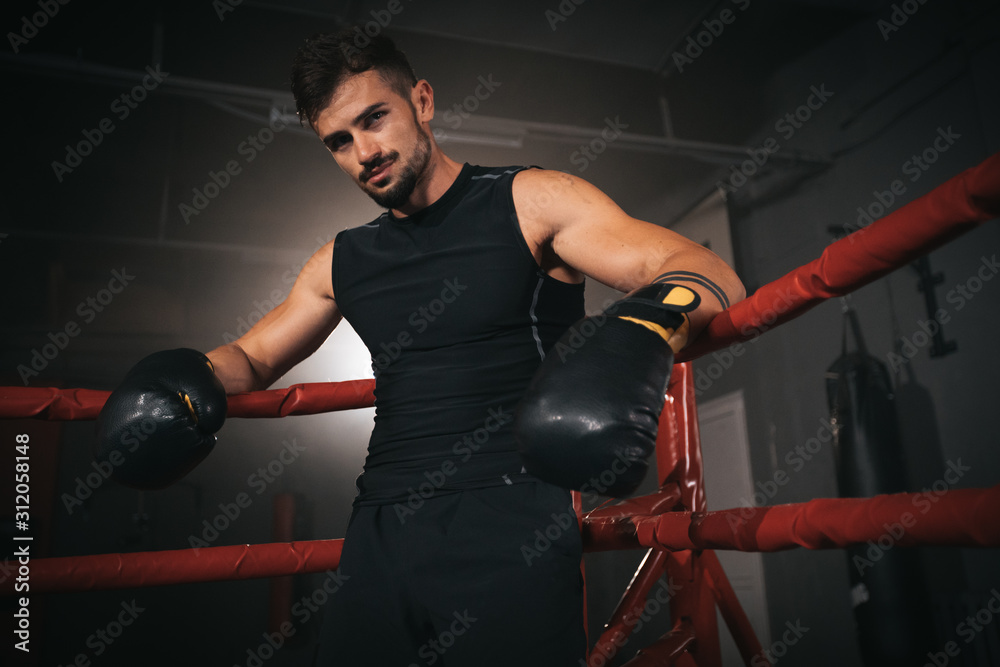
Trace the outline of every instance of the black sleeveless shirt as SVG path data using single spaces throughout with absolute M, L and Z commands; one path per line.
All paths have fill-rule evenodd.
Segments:
M 338 308 L 370 350 L 376 381 L 376 419 L 355 505 L 386 504 L 417 500 L 444 492 L 534 480 L 523 471 L 512 430 L 513 412 L 543 357 L 565 329 L 584 315 L 584 284 L 569 284 L 548 276 L 538 267 L 521 233 L 513 203 L 512 180 L 523 167 L 487 168 L 465 164 L 455 182 L 438 201 L 402 220 L 388 211 L 369 224 L 338 233 L 334 246 L 332 270 L 334 293 Z

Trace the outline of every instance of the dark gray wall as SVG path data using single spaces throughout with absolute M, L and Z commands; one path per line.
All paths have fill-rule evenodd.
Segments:
M 372 219 L 379 211 L 342 176 L 314 137 L 292 129 L 282 132 L 198 215 L 186 224 L 178 208 L 230 159 L 246 160 L 238 147 L 264 123 L 161 90 L 142 102 L 74 171 L 57 181 L 51 163 L 111 112 L 110 103 L 129 88 L 4 62 L 3 142 L 0 274 L 8 288 L 3 306 L 0 384 L 23 386 L 18 369 L 71 321 L 81 330 L 28 384 L 111 389 L 134 361 L 155 350 L 181 346 L 210 350 L 288 293 L 291 277 L 315 248 L 341 229 Z M 742 276 L 753 288 L 814 257 L 831 239 L 825 228 L 855 220 L 855 210 L 896 177 L 910 154 L 929 145 L 938 127 L 952 126 L 962 137 L 900 200 L 908 200 L 998 148 L 995 41 L 980 47 L 996 20 L 968 23 L 976 3 L 953 12 L 931 2 L 886 42 L 874 22 L 892 10 L 873 13 L 831 42 L 815 20 L 783 23 L 798 55 L 775 73 L 748 67 L 781 62 L 776 44 L 748 20 L 730 31 L 736 48 L 720 43 L 688 72 L 671 76 L 665 86 L 681 137 L 752 144 L 775 134 L 774 122 L 803 103 L 810 86 L 825 84 L 837 94 L 786 145 L 828 154 L 861 141 L 838 157 L 831 168 L 771 203 L 743 199 L 733 216 Z M 178 486 L 145 494 L 103 482 L 82 505 L 64 503 L 91 471 L 92 424 L 66 424 L 58 437 L 20 425 L 58 455 L 50 556 L 183 548 L 242 491 L 254 500 L 213 544 L 270 542 L 271 501 L 276 492 L 296 492 L 301 512 L 296 539 L 341 537 L 370 431 L 372 410 L 280 420 L 230 420 L 213 455 Z M 328 26 L 316 18 L 277 14 L 247 2 L 222 22 L 208 4 L 67 6 L 21 53 L 32 56 L 56 55 L 137 70 L 160 60 L 170 74 L 284 91 L 289 58 L 303 36 Z M 41 595 L 39 664 L 67 664 L 82 652 L 104 664 L 245 664 L 265 628 L 267 581 L 253 581 L 77 595 Z M 658 78 L 645 71 L 404 32 L 397 39 L 436 90 L 439 108 L 446 110 L 472 93 L 478 76 L 491 74 L 504 84 L 480 106 L 482 114 L 600 128 L 606 118 L 620 116 L 636 134 L 662 134 Z M 771 479 L 776 459 L 815 433 L 826 413 L 822 373 L 839 352 L 839 305 L 831 303 L 760 339 L 703 396 L 746 389 L 755 480 Z M 988 486 L 996 481 L 997 451 L 989 419 L 997 361 L 992 345 L 998 287 L 989 283 L 945 328 L 960 343 L 957 354 L 931 361 L 923 349 L 914 360 L 915 375 L 934 397 L 942 438 L 942 457 L 973 466 L 961 486 Z M 519 149 L 445 145 L 452 158 L 483 164 L 536 164 L 581 174 L 598 185 L 629 211 L 663 225 L 728 171 L 691 160 L 610 149 L 581 173 L 570 158 L 576 147 L 532 139 Z M 800 618 L 813 630 L 782 664 L 855 664 L 844 554 L 791 552 L 765 557 L 773 626 Z M 884 355 L 892 346 L 892 316 L 903 334 L 912 334 L 924 311 L 910 274 L 901 272 L 855 295 L 871 349 Z M 356 335 L 344 324 L 317 354 L 278 384 L 370 377 L 370 363 Z M 642 555 L 596 554 L 587 558 L 592 637 L 598 631 Z M 931 255 L 947 286 L 967 279 L 1000 242 L 994 224 Z M 836 494 L 831 453 L 824 450 L 772 500 L 783 503 Z M 942 587 L 977 594 L 996 586 L 995 552 L 962 552 L 965 579 Z M 133 599 L 147 611 L 98 658 L 87 640 Z M 306 450 L 264 489 L 250 478 L 292 440 Z M 98 314 L 78 310 L 122 269 L 136 278 Z M 265 664 L 302 664 L 311 649 L 315 623 L 305 623 L 285 650 Z M 624 657 L 663 631 L 669 620 L 664 612 L 621 653 Z M 313 594 L 322 576 L 299 577 L 295 598 Z M 587 304 L 595 310 L 611 293 L 591 284 Z M 36 4 L 23 3 L 3 25 L 15 26 Z M 160 48 L 151 28 L 158 11 L 165 27 Z M 921 67 L 954 40 L 957 44 L 935 66 Z M 933 460 L 913 488 L 937 479 Z
M 773 116 L 749 143 L 759 145 L 772 136 L 785 147 L 837 155 L 832 167 L 773 199 L 756 201 L 743 189 L 731 197 L 741 273 L 748 286 L 757 287 L 820 255 L 833 238 L 828 229 L 856 225 L 859 207 L 867 209 L 898 179 L 904 192 L 886 209 L 893 211 L 1000 148 L 1000 120 L 996 82 L 1000 56 L 995 13 L 971 27 L 944 5 L 929 3 L 885 41 L 875 20 L 861 23 L 805 57 L 776 72 L 766 92 L 772 99 Z M 977 271 L 994 278 L 1000 231 L 994 221 L 930 254 L 931 269 L 944 277 L 935 291 L 946 320 L 944 333 L 958 344 L 957 352 L 933 359 L 919 324 L 929 319 L 914 269 L 905 268 L 851 295 L 870 352 L 893 371 L 897 389 L 908 490 L 942 489 L 949 461 L 968 468 L 951 488 L 994 486 L 1000 463 L 994 407 L 998 394 L 992 379 L 1000 365 L 993 333 L 1000 322 L 1000 281 L 977 282 Z M 788 503 L 838 495 L 833 452 L 827 444 L 810 460 L 792 464 L 785 458 L 827 428 L 826 370 L 841 353 L 842 303 L 834 300 L 738 349 L 742 352 L 716 382 L 707 380 L 732 360 L 723 352 L 696 361 L 695 369 L 703 373 L 704 400 L 742 388 L 747 402 L 755 492 L 777 478 L 786 480 L 766 504 Z M 848 562 L 844 553 L 797 550 L 764 556 L 772 629 L 800 620 L 810 630 L 781 664 L 860 664 L 849 597 Z M 926 582 L 938 606 L 952 605 L 951 613 L 938 621 L 937 651 L 953 639 L 962 650 L 961 664 L 992 664 L 984 646 L 996 642 L 996 627 L 988 627 L 967 644 L 957 628 L 967 614 L 979 610 L 1000 581 L 997 550 L 927 549 L 919 550 L 927 571 Z M 787 142 L 775 123 L 805 101 L 812 86 L 823 86 L 835 94 Z M 909 381 L 897 357 L 889 357 L 899 337 L 917 346 L 902 348 L 911 359 L 912 375 L 930 396 L 933 413 L 899 382 Z M 940 129 L 953 135 L 944 152 L 933 152 Z M 926 171 L 911 161 L 929 148 Z M 960 285 L 979 290 L 961 296 Z

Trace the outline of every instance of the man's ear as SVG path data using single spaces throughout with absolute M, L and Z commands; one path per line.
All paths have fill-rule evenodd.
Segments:
M 418 122 L 422 123 L 429 122 L 434 116 L 434 92 L 431 86 L 427 80 L 421 79 L 415 84 L 411 90 L 411 102 L 415 111 Z

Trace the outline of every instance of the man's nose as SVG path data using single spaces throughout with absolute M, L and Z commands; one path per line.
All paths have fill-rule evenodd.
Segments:
M 355 139 L 355 148 L 358 161 L 363 165 L 369 163 L 381 154 L 381 149 L 378 142 L 366 138 L 360 137 Z

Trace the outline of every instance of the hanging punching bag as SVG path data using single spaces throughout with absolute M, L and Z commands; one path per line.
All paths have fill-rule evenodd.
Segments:
M 907 452 L 909 490 L 915 491 L 931 487 L 949 469 L 945 459 L 935 403 L 930 391 L 918 381 L 912 364 L 897 345 L 895 361 L 889 361 L 895 382 L 895 403 L 899 418 L 900 438 Z M 931 602 L 935 609 L 944 606 L 960 604 L 954 599 L 968 589 L 964 561 L 961 550 L 930 547 L 921 547 L 916 549 L 922 564 Z
M 887 368 L 880 360 L 868 354 L 854 309 L 846 311 L 842 354 L 828 369 L 826 383 L 829 406 L 834 427 L 834 445 L 839 493 L 840 497 L 869 497 L 880 494 L 905 491 L 907 485 L 894 398 Z M 908 667 L 921 664 L 935 641 L 931 610 L 918 553 L 894 545 L 912 522 L 920 519 L 915 508 L 913 513 L 885 526 L 885 531 L 877 541 L 848 549 L 851 595 L 861 655 L 867 667 Z M 847 351 L 847 330 L 848 324 L 857 345 L 857 351 Z

